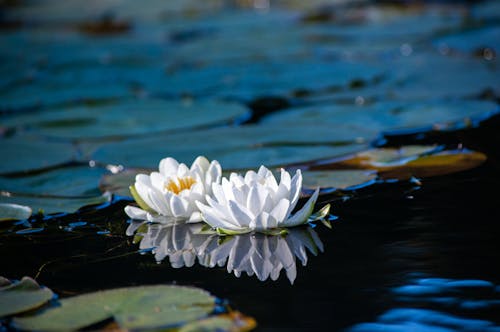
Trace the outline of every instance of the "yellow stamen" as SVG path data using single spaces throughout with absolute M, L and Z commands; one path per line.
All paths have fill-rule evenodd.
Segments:
M 196 180 L 189 176 L 187 177 L 174 179 L 177 181 L 175 181 L 171 179 L 165 186 L 165 188 L 169 191 L 173 192 L 174 194 L 178 194 L 184 190 L 190 189 L 192 185 L 196 183 Z

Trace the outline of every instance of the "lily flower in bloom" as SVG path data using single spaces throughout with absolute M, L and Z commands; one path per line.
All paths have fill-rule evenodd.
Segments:
M 292 179 L 288 172 L 282 169 L 280 183 L 278 184 L 272 172 L 262 165 L 257 173 L 249 170 L 244 177 L 233 172 L 229 179 L 223 178 L 221 184 L 214 182 L 212 186 L 213 197 L 206 195 L 206 203 L 202 202 L 196 202 L 204 221 L 221 233 L 230 235 L 247 233 L 252 231 L 270 233 L 281 228 L 298 226 L 308 222 L 318 197 L 319 189 L 315 192 L 300 210 L 293 215 L 291 215 L 297 204 L 302 188 L 302 173 L 298 169 Z M 324 216 L 328 213 L 329 206 L 322 210 Z
M 130 218 L 168 224 L 181 221 L 192 222 L 202 221 L 196 202 L 205 202 L 205 198 L 212 196 L 212 183 L 220 183 L 222 171 L 220 164 L 216 161 L 209 162 L 205 157 L 200 156 L 195 159 L 190 168 L 172 158 L 162 159 L 159 164 L 159 172 L 153 172 L 149 175 L 141 174 L 136 175 L 135 184 L 129 189 L 140 208 L 132 206 L 125 207 L 125 211 Z

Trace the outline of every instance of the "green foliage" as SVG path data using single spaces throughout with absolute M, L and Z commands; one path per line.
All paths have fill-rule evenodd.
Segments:
M 53 298 L 54 295 L 50 289 L 44 287 L 40 287 L 36 281 L 28 277 L 24 277 L 18 282 L 11 282 L 2 277 L 0 284 L 0 317 L 2 317 L 17 314 L 31 310 L 41 306 Z

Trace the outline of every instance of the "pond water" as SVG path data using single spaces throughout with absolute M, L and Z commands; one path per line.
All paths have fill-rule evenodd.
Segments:
M 34 213 L 28 220 L 12 221 L 0 216 L 0 275 L 14 280 L 29 275 L 62 297 L 103 289 L 152 284 L 174 284 L 201 287 L 257 321 L 256 331 L 500 331 L 499 209 L 498 205 L 500 125 L 499 98 L 500 4 L 494 1 L 409 3 L 318 1 L 154 1 L 145 6 L 133 1 L 61 2 L 48 0 L 37 2 L 22 1 L 0 3 L 0 118 L 0 202 L 29 206 Z M 213 234 L 198 234 L 200 225 L 163 226 L 131 222 L 122 209 L 133 201 L 127 189 L 137 172 L 149 172 L 167 155 L 189 164 L 200 154 L 219 161 L 225 170 L 256 169 L 259 165 L 304 169 L 305 196 L 316 186 L 323 187 L 316 207 L 331 203 L 331 230 L 320 222 L 292 230 L 285 236 L 250 234 L 223 238 Z M 367 165 L 360 153 L 373 148 L 375 161 Z M 12 329 L 4 319 L 0 330 Z M 401 148 L 396 154 L 383 148 Z

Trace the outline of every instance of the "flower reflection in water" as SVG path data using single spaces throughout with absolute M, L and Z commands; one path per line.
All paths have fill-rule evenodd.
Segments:
M 202 231 L 204 225 L 198 224 L 179 224 L 169 225 L 153 224 L 142 222 L 132 222 L 127 229 L 127 235 L 136 235 L 141 250 L 151 249 L 157 262 L 161 262 L 168 257 L 171 266 L 175 268 L 190 267 L 194 265 L 197 260 L 200 265 L 207 267 L 227 266 L 227 271 L 239 277 L 243 272 L 250 276 L 255 275 L 259 280 L 264 281 L 268 279 L 278 280 L 281 270 L 285 270 L 286 275 L 292 285 L 297 275 L 296 258 L 305 266 L 308 260 L 307 251 L 315 255 L 323 251 L 323 245 L 316 232 L 310 227 L 301 227 L 292 229 L 284 236 L 271 236 L 258 233 L 251 233 L 239 235 L 222 237 L 216 234 L 207 234 Z

